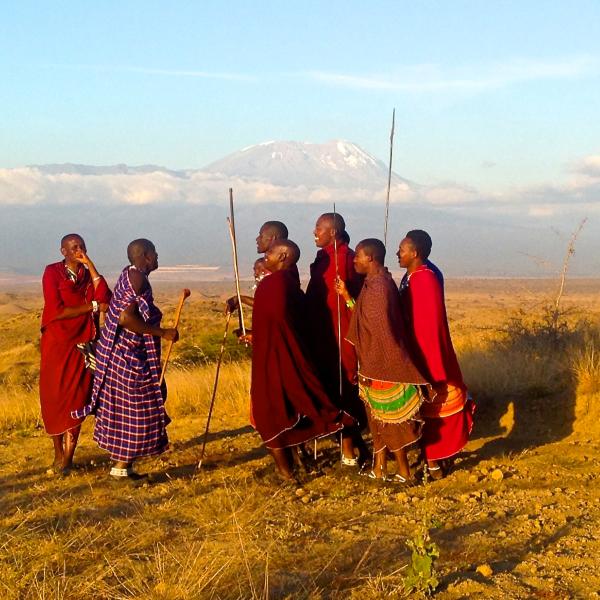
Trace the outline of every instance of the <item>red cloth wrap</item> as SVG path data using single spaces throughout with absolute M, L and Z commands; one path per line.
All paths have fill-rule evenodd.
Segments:
M 408 276 L 408 286 L 401 290 L 401 303 L 404 317 L 409 333 L 407 340 L 410 352 L 416 364 L 432 385 L 434 391 L 439 391 L 439 398 L 431 403 L 424 403 L 421 413 L 425 423 L 421 440 L 427 460 L 439 460 L 450 457 L 460 451 L 467 443 L 473 424 L 474 403 L 468 398 L 467 391 L 451 339 L 444 300 L 443 288 L 433 271 L 424 265 Z M 462 407 L 456 406 L 457 400 L 455 395 L 453 403 L 440 401 L 448 397 L 444 390 L 449 384 L 462 392 Z
M 81 409 L 90 399 L 93 374 L 85 368 L 83 356 L 76 348 L 76 344 L 89 341 L 95 338 L 96 330 L 93 316 L 91 312 L 67 319 L 57 319 L 65 308 L 79 306 L 95 300 L 100 303 L 109 303 L 111 293 L 103 277 L 95 290 L 88 270 L 80 266 L 77 273 L 77 282 L 68 279 L 64 262 L 59 262 L 47 266 L 43 274 L 42 283 L 45 304 L 42 316 L 40 350 L 41 354 L 40 373 L 40 400 L 42 416 L 46 432 L 51 435 L 58 435 L 78 426 L 82 420 L 71 418 L 71 411 Z
M 296 274 L 289 270 L 282 270 L 274 273 L 260 282 L 255 294 L 252 321 L 253 352 L 252 361 L 251 408 L 254 425 L 268 448 L 281 448 L 296 445 L 339 430 L 343 424 L 351 424 L 352 420 L 332 404 L 318 378 L 308 355 L 302 332 L 306 324 L 305 299 Z
M 345 339 L 347 334 L 352 313 L 343 300 L 336 292 L 334 287 L 336 275 L 335 250 L 332 244 L 319 250 L 314 261 L 311 265 L 311 276 L 306 292 L 308 311 L 309 342 L 311 351 L 321 379 L 329 395 L 339 408 L 348 412 L 364 427 L 367 423 L 364 405 L 358 396 L 357 375 L 357 359 L 354 346 Z M 337 247 L 338 272 L 340 279 L 344 281 L 351 296 L 357 298 L 362 287 L 363 277 L 357 274 L 354 268 L 354 253 L 346 243 L 339 243 Z M 340 310 L 342 374 L 342 394 L 340 399 L 339 378 L 338 307 L 338 301 Z

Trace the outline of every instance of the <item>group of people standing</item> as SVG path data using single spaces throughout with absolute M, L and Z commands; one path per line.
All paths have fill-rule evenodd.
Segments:
M 148 275 L 158 267 L 158 255 L 153 243 L 146 239 L 138 239 L 131 242 L 127 249 L 129 264 L 122 272 L 112 293 L 88 256 L 84 240 L 79 234 L 67 234 L 61 241 L 62 261 L 46 266 L 42 281 L 45 302 L 41 326 L 40 398 L 44 425 L 54 444 L 55 454 L 53 468 L 61 474 L 67 474 L 73 466 L 73 456 L 82 421 L 89 414 L 95 415 L 94 439 L 102 449 L 108 451 L 113 462 L 110 474 L 113 481 L 132 481 L 142 477 L 133 471 L 133 462 L 138 458 L 160 454 L 168 448 L 167 426 L 170 421 L 165 409 L 166 387 L 160 380 L 161 339 L 177 342 L 178 330 L 160 327 L 162 315 L 154 302 Z M 100 331 L 99 324 L 101 315 L 105 322 Z
M 450 337 L 444 299 L 443 275 L 429 259 L 432 244 L 430 236 L 422 230 L 409 231 L 396 252 L 401 267 L 407 269 L 399 288 L 385 266 L 386 249 L 382 241 L 372 238 L 362 240 L 352 251 L 343 218 L 337 213 L 323 213 L 315 223 L 314 238 L 318 251 L 310 270 L 310 277 L 305 294 L 301 289 L 297 266 L 301 251 L 289 238 L 286 226 L 278 221 L 266 222 L 257 236 L 257 251 L 265 256 L 255 263 L 256 291 L 254 298 L 241 297 L 242 303 L 252 306 L 252 329 L 242 340 L 252 346 L 251 421 L 275 460 L 279 475 L 286 480 L 294 479 L 294 454 L 298 448 L 307 455 L 306 442 L 340 431 L 341 463 L 344 467 L 358 467 L 366 476 L 411 485 L 415 478 L 409 467 L 406 448 L 419 442 L 429 478 L 443 478 L 451 460 L 466 444 L 472 427 L 474 406 L 468 394 Z M 373 438 L 372 461 L 361 433 L 368 427 Z M 388 455 L 395 457 L 397 472 L 389 474 L 387 468 Z M 239 301 L 234 297 L 227 301 L 227 311 L 236 310 Z
M 352 251 L 343 218 L 337 212 L 320 215 L 313 232 L 318 251 L 311 268 L 306 292 L 302 291 L 298 267 L 300 248 L 288 238 L 287 226 L 277 220 L 263 224 L 256 239 L 257 253 L 265 255 L 255 262 L 255 297 L 241 296 L 241 302 L 252 307 L 252 327 L 240 340 L 252 346 L 252 370 L 250 420 L 274 459 L 280 478 L 294 480 L 294 457 L 308 454 L 308 442 L 339 432 L 341 464 L 373 478 L 407 485 L 414 481 L 405 452 L 410 445 L 420 443 L 425 467 L 434 480 L 444 476 L 448 460 L 464 447 L 471 431 L 473 410 L 451 341 L 445 309 L 443 275 L 429 260 L 432 239 L 422 230 L 409 231 L 397 251 L 400 266 L 407 270 L 398 289 L 385 265 L 386 246 L 378 239 L 364 239 Z M 120 482 L 140 479 L 132 465 L 137 458 L 159 454 L 168 448 L 166 401 L 166 387 L 160 376 L 161 339 L 177 342 L 178 330 L 161 328 L 161 313 L 154 303 L 148 275 L 158 267 L 158 255 L 152 241 L 136 239 L 127 248 L 129 265 L 123 270 L 112 293 L 88 256 L 83 238 L 70 233 L 61 240 L 62 261 L 47 266 L 43 277 L 44 307 L 41 326 L 40 398 L 45 429 L 54 442 L 54 468 L 62 474 L 70 471 L 81 423 L 87 415 L 95 415 L 94 440 L 112 457 L 111 480 Z M 373 438 L 372 456 L 362 436 L 368 426 Z M 388 454 L 396 460 L 396 473 L 387 473 Z M 238 296 L 227 300 L 228 312 L 238 309 Z

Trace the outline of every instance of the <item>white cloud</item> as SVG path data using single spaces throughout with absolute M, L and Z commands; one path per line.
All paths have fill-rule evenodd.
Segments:
M 134 73 L 172 77 L 180 77 L 210 79 L 253 82 L 258 79 L 254 76 L 236 73 L 213 72 L 201 70 L 187 69 L 172 69 L 119 65 L 65 64 L 52 64 L 45 67 L 66 70 L 90 71 L 103 72 L 117 72 Z
M 480 65 L 472 65 L 456 68 L 447 68 L 437 65 L 415 65 L 402 67 L 390 73 L 355 74 L 328 72 L 317 70 L 309 71 L 304 75 L 312 80 L 331 85 L 368 90 L 387 90 L 411 93 L 463 92 L 481 92 L 529 81 L 579 78 L 589 76 L 597 76 L 600 72 L 600 62 L 596 57 L 579 56 L 548 62 L 525 59 L 517 59 L 505 62 Z

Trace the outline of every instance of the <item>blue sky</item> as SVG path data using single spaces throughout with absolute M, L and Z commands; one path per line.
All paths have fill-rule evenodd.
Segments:
M 583 157 L 600 154 L 600 2 L 366 2 L 362 1 L 244 2 L 121 2 L 0 2 L 0 167 L 63 162 L 95 164 L 154 163 L 176 168 L 197 168 L 245 146 L 274 138 L 321 142 L 336 138 L 349 139 L 386 161 L 392 106 L 398 111 L 394 169 L 403 176 L 426 185 L 455 180 L 487 191 L 561 181 Z

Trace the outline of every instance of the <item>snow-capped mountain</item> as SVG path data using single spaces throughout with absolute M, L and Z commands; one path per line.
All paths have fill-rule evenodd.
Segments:
M 270 141 L 244 148 L 203 168 L 205 172 L 266 182 L 281 186 L 305 186 L 309 188 L 320 186 L 341 188 L 350 187 L 359 187 L 365 189 L 379 189 L 387 185 L 388 169 L 386 164 L 371 155 L 354 143 L 340 140 L 335 140 L 322 144 L 291 141 Z M 405 181 L 393 173 L 393 184 Z

